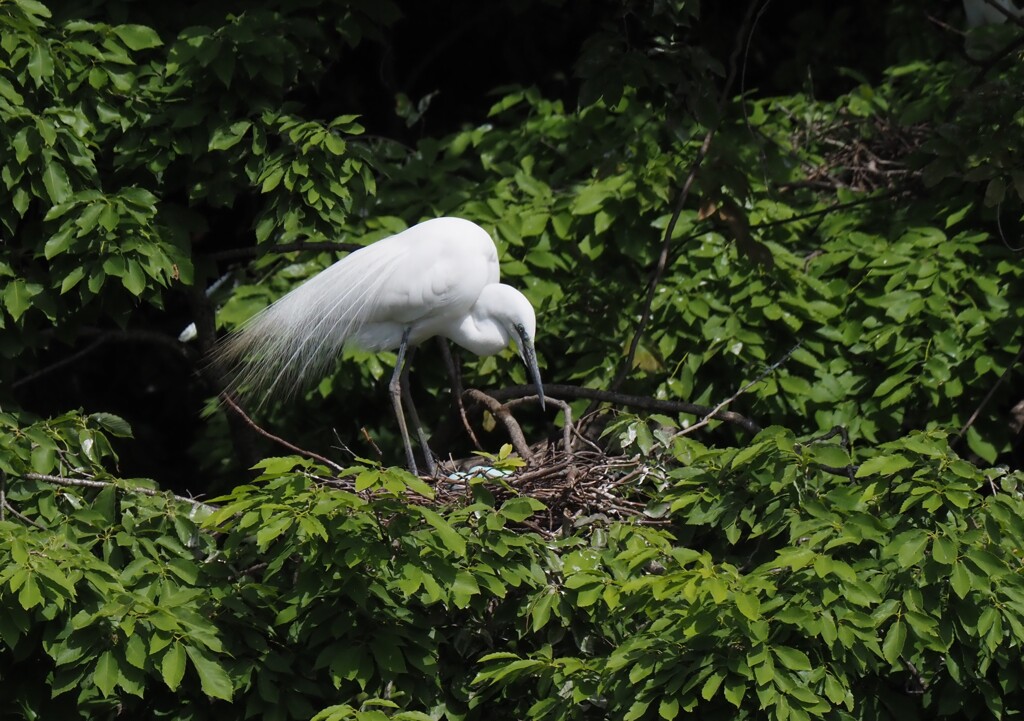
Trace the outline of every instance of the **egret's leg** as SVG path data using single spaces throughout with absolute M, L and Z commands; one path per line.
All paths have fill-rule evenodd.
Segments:
M 394 410 L 403 440 L 409 470 L 414 474 L 418 473 L 405 419 L 402 407 L 402 398 L 401 379 L 403 375 L 408 341 L 411 328 L 406 328 L 403 334 L 397 357 L 397 362 L 389 386 L 389 390 L 392 400 Z
M 429 446 L 427 437 L 422 426 L 412 397 L 409 379 L 409 369 L 411 365 L 415 348 L 409 348 L 406 362 L 402 371 L 400 383 L 404 402 L 407 408 L 422 450 L 428 473 L 433 476 L 435 472 L 434 456 Z

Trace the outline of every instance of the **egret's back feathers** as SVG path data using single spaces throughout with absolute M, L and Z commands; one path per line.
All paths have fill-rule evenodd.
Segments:
M 511 325 L 503 333 L 490 324 L 505 322 L 491 316 L 505 312 L 500 302 L 515 294 L 512 312 L 522 316 L 527 310 L 530 338 L 536 330 L 533 309 L 521 293 L 499 283 L 497 251 L 489 235 L 481 227 L 459 218 L 441 218 L 427 221 L 351 253 L 276 301 L 217 345 L 214 362 L 230 371 L 228 387 L 264 398 L 269 394 L 288 395 L 329 369 L 346 343 L 372 351 L 397 348 L 406 328 L 411 329 L 409 343 L 417 344 L 435 335 L 449 337 L 473 352 L 484 355 L 499 352 L 508 342 Z

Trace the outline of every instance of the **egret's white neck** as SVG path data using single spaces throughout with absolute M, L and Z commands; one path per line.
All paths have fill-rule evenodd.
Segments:
M 496 354 L 509 345 L 510 340 L 515 340 L 517 345 L 524 341 L 532 343 L 536 326 L 534 310 L 526 297 L 516 289 L 504 284 L 494 283 L 484 287 L 476 301 L 465 316 L 444 334 L 463 347 L 478 355 L 484 356 Z M 523 349 L 519 347 L 520 355 Z
M 447 333 L 448 337 L 460 346 L 479 356 L 488 356 L 497 354 L 507 347 L 511 338 L 509 332 L 504 325 L 492 311 L 485 299 L 487 289 L 496 286 L 488 286 L 474 305 L 457 326 L 453 328 Z

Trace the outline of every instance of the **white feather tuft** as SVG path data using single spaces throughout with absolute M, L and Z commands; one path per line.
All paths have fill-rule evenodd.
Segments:
M 451 336 L 473 306 L 486 285 L 498 282 L 497 252 L 489 235 L 477 225 L 455 217 L 430 220 L 357 250 L 310 279 L 250 319 L 240 329 L 217 344 L 212 361 L 226 376 L 226 389 L 264 399 L 271 395 L 289 396 L 329 368 L 347 343 L 373 351 L 397 348 L 404 329 L 411 329 L 410 343 L 415 344 L 435 334 Z

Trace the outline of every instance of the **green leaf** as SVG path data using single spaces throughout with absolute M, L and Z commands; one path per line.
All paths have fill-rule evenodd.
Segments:
M 501 505 L 500 513 L 513 522 L 522 522 L 537 512 L 544 510 L 546 508 L 543 503 L 535 499 L 523 496 L 512 498 Z
M 42 291 L 42 287 L 34 283 L 28 283 L 20 278 L 8 283 L 3 295 L 3 301 L 12 318 L 17 321 L 31 306 L 31 300 Z
M 708 678 L 703 685 L 700 693 L 702 698 L 706 701 L 712 699 L 725 677 L 725 674 L 720 672 L 713 672 Z
M 726 684 L 724 692 L 724 696 L 728 702 L 737 708 L 740 708 L 744 696 L 747 689 L 748 681 L 745 679 L 730 677 Z
M 772 649 L 774 653 L 782 665 L 792 670 L 800 671 L 811 670 L 812 667 L 809 658 L 804 652 L 792 647 L 782 646 L 777 646 Z
M 136 51 L 150 48 L 157 47 L 163 44 L 158 34 L 152 29 L 146 26 L 134 24 L 116 26 L 112 28 L 113 31 L 129 49 Z
M 28 70 L 34 81 L 37 87 L 42 85 L 43 81 L 52 76 L 54 68 L 53 61 L 49 47 L 41 43 L 36 45 L 30 54 L 28 66 Z
M 118 663 L 112 652 L 108 650 L 102 653 L 97 662 L 95 670 L 93 674 L 93 681 L 104 697 L 110 696 L 118 681 L 119 676 Z
M 43 598 L 34 574 L 30 571 L 28 571 L 18 595 L 18 601 L 21 607 L 25 610 L 29 610 L 38 605 L 43 605 Z
M 260 528 L 256 535 L 257 544 L 261 549 L 265 549 L 274 540 L 291 527 L 294 521 L 294 516 L 281 513 Z
M 161 661 L 161 674 L 165 683 L 171 691 L 175 691 L 178 687 L 184 675 L 185 669 L 186 654 L 184 646 L 180 642 L 175 642 L 168 648 Z
M 44 257 L 48 260 L 66 251 L 71 245 L 74 239 L 73 228 L 71 225 L 65 225 L 61 230 L 49 238 L 44 246 Z
M 953 564 L 957 558 L 957 548 L 955 542 L 945 536 L 938 536 L 933 540 L 932 549 L 932 556 L 937 562 L 949 565 Z
M 596 184 L 587 186 L 580 190 L 574 199 L 572 204 L 571 211 L 572 215 L 587 215 L 595 213 L 600 210 L 605 200 L 608 196 L 608 192 L 607 188 L 600 184 Z
M 362 492 L 378 484 L 381 476 L 381 471 L 374 469 L 366 469 L 357 474 L 354 484 L 354 490 L 357 492 Z
M 37 0 L 15 0 L 16 4 L 28 13 L 39 17 L 48 18 L 52 17 L 50 10 L 42 3 Z
M 857 469 L 856 476 L 857 478 L 873 475 L 889 476 L 912 466 L 912 462 L 904 456 L 897 454 L 887 455 L 877 456 L 866 461 Z
M 907 635 L 907 631 L 906 624 L 901 620 L 896 620 L 890 627 L 882 645 L 882 649 L 883 657 L 891 664 L 896 664 L 902 654 Z
M 146 278 L 142 268 L 138 262 L 133 257 L 127 261 L 126 273 L 122 276 L 122 282 L 125 288 L 135 296 L 140 296 L 146 288 Z
M 75 266 L 62 281 L 60 292 L 63 295 L 76 286 L 82 279 L 85 275 L 85 268 L 82 266 Z
M 125 648 L 125 659 L 132 666 L 139 669 L 145 669 L 148 658 L 146 644 L 142 637 L 136 632 L 129 638 Z
M 901 568 L 909 568 L 916 565 L 923 559 L 925 550 L 929 540 L 927 533 L 921 529 L 901 534 L 894 542 L 897 548 L 897 560 Z
M 252 125 L 250 121 L 240 121 L 234 123 L 228 127 L 219 127 L 214 133 L 209 143 L 209 150 L 225 150 L 230 148 L 240 142 Z
M 63 202 L 68 199 L 71 194 L 71 185 L 67 174 L 62 164 L 51 158 L 47 161 L 43 176 L 43 183 L 51 201 L 55 205 Z
M 736 606 L 741 613 L 750 620 L 758 620 L 761 618 L 760 607 L 760 602 L 757 597 L 743 593 L 737 593 L 734 598 Z
M 15 106 L 23 106 L 25 102 L 24 97 L 19 93 L 15 89 L 11 83 L 0 75 L 0 95 L 8 100 Z
M 233 694 L 233 688 L 229 677 L 224 668 L 211 658 L 201 651 L 191 646 L 186 645 L 185 650 L 194 667 L 199 674 L 202 691 L 208 696 L 230 701 Z
M 964 599 L 970 591 L 972 586 L 972 578 L 964 563 L 959 561 L 954 563 L 950 577 L 950 582 L 954 591 L 959 598 Z
M 966 437 L 967 443 L 971 450 L 979 456 L 985 461 L 990 464 L 994 463 L 999 453 L 999 451 L 994 444 L 983 438 L 974 426 L 967 429 Z
M 466 540 L 450 525 L 438 514 L 433 510 L 420 506 L 411 506 L 417 510 L 420 514 L 429 524 L 435 528 L 442 543 L 451 551 L 460 557 L 464 557 L 466 553 Z
M 54 448 L 43 446 L 36 446 L 31 453 L 31 467 L 36 473 L 49 474 L 54 468 L 54 464 L 56 452 Z
M 109 413 L 101 412 L 90 414 L 89 418 L 101 426 L 106 431 L 117 437 L 128 438 L 132 438 L 132 430 L 130 424 L 125 420 L 119 416 Z

